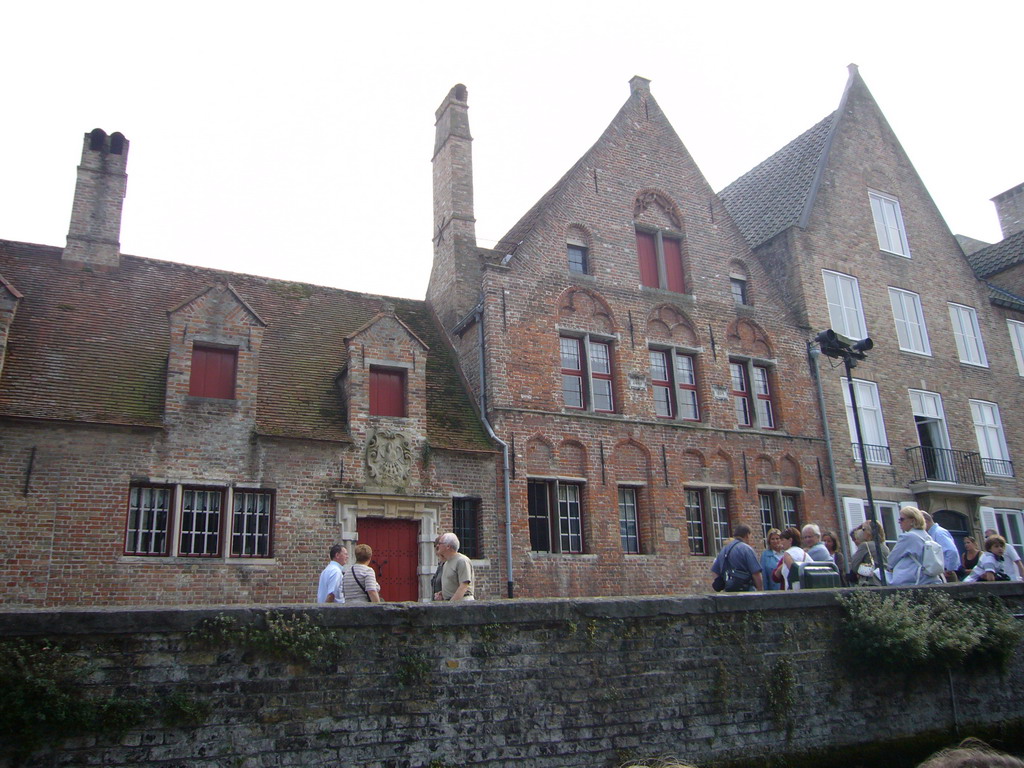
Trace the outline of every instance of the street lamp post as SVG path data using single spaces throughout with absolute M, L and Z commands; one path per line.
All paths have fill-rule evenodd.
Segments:
M 879 575 L 882 586 L 886 586 L 886 581 L 881 548 L 882 530 L 877 521 L 868 468 L 865 448 L 857 404 L 852 372 L 858 361 L 866 359 L 865 353 L 873 347 L 873 342 L 869 337 L 851 344 L 843 340 L 833 330 L 829 329 L 818 334 L 814 340 L 819 344 L 822 354 L 832 358 L 842 359 L 844 363 L 856 434 L 868 506 L 867 514 L 876 547 L 876 561 L 878 565 Z

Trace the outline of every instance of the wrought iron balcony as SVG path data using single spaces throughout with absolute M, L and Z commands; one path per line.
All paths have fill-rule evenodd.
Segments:
M 905 449 L 912 469 L 912 483 L 926 480 L 978 486 L 985 484 L 985 473 L 980 455 L 976 452 L 920 446 Z
M 865 444 L 864 449 L 869 464 L 879 464 L 888 465 L 892 464 L 890 448 L 886 445 L 877 445 Z M 858 443 L 852 443 L 853 454 L 856 461 L 860 461 L 861 457 Z
M 986 475 L 1005 477 L 1014 477 L 1013 463 L 1008 460 L 986 458 L 982 458 L 981 461 L 983 469 Z

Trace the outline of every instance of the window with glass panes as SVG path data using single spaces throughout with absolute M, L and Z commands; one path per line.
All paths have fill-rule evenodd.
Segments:
M 1013 473 L 998 406 L 994 403 L 977 400 L 969 400 L 983 471 L 988 475 L 1012 477 Z
M 869 191 L 869 200 L 875 225 L 879 248 L 890 253 L 910 258 L 910 253 L 899 201 L 896 197 L 875 191 Z
M 831 328 L 837 333 L 852 339 L 859 340 L 867 337 L 867 333 L 857 278 L 852 276 L 823 269 L 823 277 L 830 318 Z
M 736 362 L 730 362 L 731 384 L 731 393 L 733 400 L 736 419 L 738 425 L 743 427 L 752 426 L 752 418 L 750 396 L 746 366 L 742 363 Z
M 975 308 L 953 303 L 948 303 L 949 312 L 960 362 L 981 367 L 989 367 Z
M 460 552 L 470 558 L 475 559 L 482 558 L 479 531 L 479 510 L 480 500 L 476 498 L 454 498 L 453 503 L 453 531 L 460 541 Z
M 563 402 L 567 408 L 603 412 L 614 412 L 613 375 L 610 342 L 585 336 L 581 338 L 564 336 L 560 340 L 560 349 Z
M 558 517 L 560 552 L 565 553 L 583 553 L 580 489 L 579 485 L 558 483 L 558 502 L 559 510 Z
M 231 553 L 233 557 L 269 557 L 271 553 L 271 540 L 273 505 L 273 494 L 266 492 L 237 490 L 233 491 L 233 511 L 231 537 L 232 545 Z
M 686 491 L 686 512 L 689 552 L 694 555 L 707 555 L 707 548 L 704 530 L 704 498 L 701 490 L 687 490 Z
M 716 552 L 721 550 L 725 543 L 729 539 L 730 525 L 728 506 L 728 494 L 724 491 L 710 491 L 711 511 L 711 521 L 715 548 Z
M 919 295 L 910 291 L 889 287 L 889 295 L 900 349 L 930 356 L 931 352 L 923 312 Z
M 700 417 L 693 355 L 682 353 L 676 350 L 650 350 L 649 355 L 656 416 L 663 418 L 673 418 L 677 416 L 684 420 L 698 421 Z
M 619 487 L 618 492 L 619 518 L 620 528 L 620 538 L 624 553 L 639 553 L 640 549 L 638 533 L 637 489 L 627 487 Z
M 528 480 L 528 517 L 530 533 L 531 550 L 540 552 L 583 553 L 581 488 L 579 484 L 542 480 Z
M 773 494 L 763 492 L 758 494 L 762 528 L 763 541 L 767 542 L 768 532 L 771 528 L 776 527 L 775 499 Z
M 588 274 L 588 250 L 585 245 L 570 242 L 567 245 L 567 251 L 568 267 L 570 272 L 581 274 Z
M 154 486 L 132 486 L 130 490 L 126 537 L 124 552 L 130 555 L 162 556 L 168 553 L 168 535 L 171 518 L 171 505 L 173 497 L 172 487 Z
M 794 527 L 799 529 L 800 525 L 796 495 L 784 493 L 781 497 L 782 528 Z
M 223 490 L 185 489 L 182 494 L 181 527 L 178 555 L 210 557 L 220 555 L 221 517 Z
M 753 365 L 754 378 L 755 404 L 759 428 L 770 429 L 775 428 L 775 419 L 771 396 L 769 372 L 767 368 L 763 366 Z
M 747 283 L 746 279 L 737 277 L 730 277 L 731 292 L 735 303 L 739 305 L 748 305 Z

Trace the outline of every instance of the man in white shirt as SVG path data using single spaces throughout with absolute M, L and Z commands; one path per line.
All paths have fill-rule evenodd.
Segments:
M 1007 543 L 1005 556 L 1012 560 L 1016 567 L 1007 569 L 1007 572 L 1012 581 L 1024 581 L 1024 562 L 1022 562 L 1021 557 L 1013 544 Z M 986 529 L 984 534 L 986 541 L 989 537 L 1000 535 L 998 531 L 994 529 Z
M 317 596 L 317 603 L 344 603 L 343 586 L 344 573 L 343 566 L 347 563 L 349 555 L 347 549 L 337 544 L 332 546 L 329 553 L 330 561 L 320 575 Z

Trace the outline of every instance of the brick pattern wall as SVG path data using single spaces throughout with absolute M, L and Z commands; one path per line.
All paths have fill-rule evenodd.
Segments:
M 916 738 L 922 750 L 951 744 L 979 728 L 1021 728 L 1022 689 L 1005 683 L 1024 672 L 1020 653 L 1005 674 L 989 669 L 918 672 L 902 680 L 880 679 L 850 667 L 835 650 L 840 613 L 832 590 L 772 595 L 480 603 L 457 606 L 397 605 L 336 608 L 285 607 L 111 611 L 0 611 L 0 638 L 43 636 L 67 641 L 91 657 L 94 669 L 81 693 L 167 698 L 174 694 L 211 707 L 202 723 L 181 728 L 150 721 L 117 737 L 87 736 L 66 741 L 56 754 L 36 754 L 23 766 L 78 765 L 302 766 L 362 766 L 366 768 L 426 768 L 430 766 L 561 768 L 621 765 L 625 760 L 661 755 L 696 764 L 752 765 L 781 758 L 821 765 L 860 764 L 862 747 L 882 751 L 895 741 Z M 259 626 L 266 611 L 300 609 L 349 643 L 339 662 L 326 667 L 277 660 L 237 647 L 203 646 L 186 636 L 202 619 L 222 615 Z M 994 593 L 1019 609 L 1024 597 L 1019 585 L 951 587 L 959 595 Z M 789 702 L 784 712 L 771 709 L 771 691 Z M 782 669 L 793 675 L 788 696 L 783 690 Z

